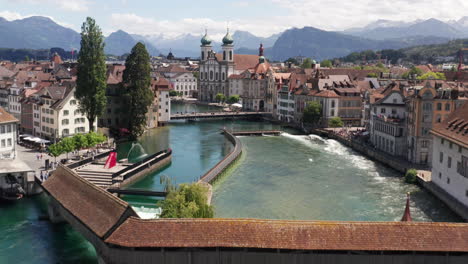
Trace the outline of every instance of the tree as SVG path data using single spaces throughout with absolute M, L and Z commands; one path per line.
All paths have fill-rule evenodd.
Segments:
M 383 68 L 381 69 L 387 68 L 380 62 L 376 64 L 377 69 L 378 68 Z
M 55 158 L 55 162 L 56 162 L 56 158 L 59 156 L 64 152 L 61 145 L 58 143 L 57 143 L 49 146 L 48 149 L 49 154 Z
M 416 78 L 422 75 L 424 75 L 423 74 L 422 70 L 414 66 L 410 69 L 410 71 L 403 74 L 402 77 L 405 79 L 414 79 L 416 76 Z
M 68 158 L 68 153 L 74 151 L 75 149 L 75 142 L 73 138 L 69 137 L 62 139 L 58 144 L 60 145 L 64 153 L 65 152 L 67 155 L 67 160 Z
M 334 117 L 329 120 L 329 127 L 335 128 L 339 127 L 343 127 L 344 125 L 344 124 L 341 118 L 339 117 Z
M 444 73 L 440 72 L 434 72 L 430 71 L 416 78 L 419 80 L 446 80 L 446 77 Z
M 130 55 L 127 58 L 125 64 L 125 69 L 123 73 L 123 81 L 125 93 L 125 98 L 127 102 L 128 120 L 128 128 L 132 137 L 135 138 L 143 134 L 146 123 L 146 115 L 153 99 L 153 94 L 150 88 L 151 80 L 151 75 L 150 57 L 146 49 L 145 45 L 139 42 L 132 48 Z
M 73 136 L 73 138 L 75 145 L 75 150 L 79 150 L 78 151 L 86 147 L 88 144 L 86 136 L 82 134 L 77 134 Z
M 178 92 L 174 90 L 170 90 L 172 91 L 169 91 L 169 96 L 173 97 L 178 95 Z
M 416 183 L 417 179 L 417 170 L 415 169 L 410 169 L 406 172 L 405 177 L 405 182 L 408 183 Z
M 305 68 L 304 69 L 308 68 L 312 68 L 312 60 L 310 58 L 306 58 L 301 65 L 301 68 Z
M 227 99 L 227 103 L 231 104 L 238 103 L 240 99 L 240 96 L 238 95 L 232 95 Z
M 322 113 L 322 107 L 320 103 L 313 101 L 312 102 L 308 102 L 305 108 L 304 109 L 303 118 L 303 122 L 308 124 L 315 125 L 320 121 Z
M 212 218 L 214 215 L 213 207 L 207 204 L 207 198 L 208 188 L 198 183 L 194 183 L 190 184 L 182 184 L 177 188 L 168 191 L 166 199 L 159 203 L 162 208 L 161 218 Z
M 221 103 L 222 101 L 223 103 L 226 99 L 225 95 L 221 93 L 219 93 L 215 96 L 215 100 Z
M 30 61 L 30 58 L 27 54 L 24 59 L 27 63 L 28 62 Z
M 321 67 L 325 67 L 330 68 L 332 67 L 332 62 L 329 60 L 323 60 L 320 64 Z
M 106 88 L 106 69 L 104 49 L 104 38 L 99 27 L 96 24 L 94 19 L 88 17 L 82 26 L 81 39 L 81 46 L 78 57 L 76 89 L 75 95 L 79 102 L 79 108 L 86 116 L 89 122 L 89 130 L 94 132 L 94 123 L 98 116 L 102 114 L 106 105 L 106 98 L 105 94 Z
M 90 133 L 86 134 L 87 143 L 88 147 L 95 147 L 96 145 L 106 141 L 107 139 L 104 135 L 99 133 L 93 132 L 88 132 Z
M 287 64 L 291 63 L 293 65 L 299 65 L 299 62 L 294 58 L 290 58 L 285 61 L 283 62 Z
M 379 76 L 375 73 L 369 73 L 367 76 L 367 77 L 372 78 L 376 78 Z

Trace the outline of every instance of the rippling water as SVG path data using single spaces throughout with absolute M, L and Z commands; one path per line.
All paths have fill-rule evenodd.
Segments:
M 407 191 L 412 193 L 411 206 L 412 216 L 415 221 L 461 221 L 440 202 L 425 191 L 414 185 L 405 184 L 400 174 L 376 163 L 355 152 L 334 140 L 324 139 L 314 135 L 306 136 L 285 134 L 279 137 L 241 137 L 245 152 L 242 160 L 232 172 L 219 183 L 215 185 L 213 201 L 217 217 L 234 217 L 287 219 L 374 221 L 399 221 L 403 214 Z
M 326 140 L 316 136 L 301 136 L 286 133 L 278 137 L 240 137 L 244 147 L 244 154 L 232 172 L 215 185 L 213 201 L 216 217 L 238 217 L 284 219 L 349 220 L 376 221 L 398 221 L 403 213 L 406 192 L 412 192 L 411 207 L 413 218 L 418 221 L 461 221 L 440 202 L 417 186 L 405 184 L 398 173 L 375 163 L 333 140 Z M 95 251 L 87 241 L 67 224 L 54 225 L 45 220 L 39 220 L 39 216 L 47 214 L 44 194 L 12 203 L 0 203 L 0 263 L 97 263 Z M 169 147 L 174 151 L 171 165 L 135 183 L 133 187 L 160 191 L 159 176 L 164 175 L 171 177 L 178 183 L 195 181 L 218 162 L 231 150 L 232 146 L 218 130 L 224 127 L 235 130 L 278 129 L 279 125 L 263 122 L 217 120 L 197 122 L 178 122 L 150 131 L 138 140 L 147 154 L 151 154 Z M 123 196 L 134 206 L 155 207 L 156 199 L 134 196 Z M 212 107 L 174 104 L 172 111 L 216 111 Z M 118 146 L 119 158 L 127 157 L 131 142 Z M 135 159 L 142 154 L 137 151 L 130 154 L 130 159 Z

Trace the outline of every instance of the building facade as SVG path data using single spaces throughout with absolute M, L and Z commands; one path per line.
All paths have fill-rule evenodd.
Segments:
M 14 159 L 16 156 L 16 149 L 17 129 L 17 125 L 19 121 L 14 116 L 10 114 L 4 109 L 0 106 L 0 159 Z
M 463 204 L 468 208 L 468 119 L 468 102 L 463 105 L 445 119 L 442 123 L 436 124 L 431 132 L 433 136 L 432 161 L 432 182 L 440 187 L 457 200 Z

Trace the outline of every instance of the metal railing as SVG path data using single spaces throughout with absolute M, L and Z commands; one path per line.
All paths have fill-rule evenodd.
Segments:
M 71 169 L 75 169 L 76 168 L 84 165 L 93 161 L 93 160 L 100 159 L 108 155 L 115 150 L 110 150 L 110 151 L 102 153 L 99 154 L 93 157 L 90 157 L 79 161 L 68 165 L 66 166 Z

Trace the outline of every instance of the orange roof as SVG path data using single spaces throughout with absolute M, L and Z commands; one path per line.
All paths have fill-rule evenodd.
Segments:
M 305 250 L 349 250 L 382 251 L 421 251 L 468 252 L 468 225 L 459 223 L 370 222 L 299 221 L 244 219 L 170 219 L 146 220 L 130 217 L 111 234 L 105 242 L 119 246 L 140 248 L 161 247 L 176 247 L 206 248 L 221 247 Z
M 462 145 L 466 148 L 468 148 L 468 102 L 465 102 L 463 105 L 453 112 L 441 123 L 434 126 L 432 133 L 438 136 L 443 137 L 458 144 Z
M 234 54 L 234 57 L 235 69 L 239 71 L 247 70 L 247 69 L 255 67 L 255 65 L 257 65 L 259 61 L 259 56 L 257 55 Z M 220 53 L 216 53 L 216 57 L 218 61 L 222 61 L 223 55 Z
M 320 97 L 334 98 L 338 98 L 341 96 L 339 96 L 332 90 L 324 90 L 320 92 L 315 95 L 315 96 Z
M 18 122 L 18 120 L 13 116 L 7 112 L 1 107 L 0 108 L 0 123 L 5 123 Z

